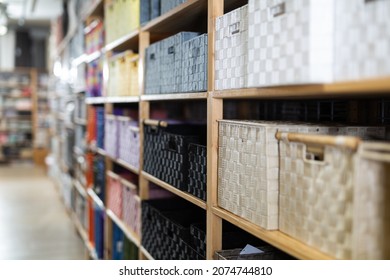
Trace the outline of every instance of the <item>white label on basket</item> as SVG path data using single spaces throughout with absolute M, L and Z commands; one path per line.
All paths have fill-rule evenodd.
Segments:
M 244 249 L 240 252 L 240 255 L 255 254 L 260 254 L 265 252 L 251 245 L 247 244 Z

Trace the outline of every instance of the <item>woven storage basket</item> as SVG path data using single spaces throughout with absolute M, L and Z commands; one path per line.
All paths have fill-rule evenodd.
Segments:
M 352 257 L 355 259 L 390 259 L 390 242 L 387 240 L 390 235 L 390 212 L 389 208 L 390 194 L 390 145 L 386 143 L 364 143 L 360 145 L 355 164 L 356 168 L 355 175 L 354 202 L 353 208 L 354 218 L 353 222 Z
M 108 155 L 114 158 L 117 158 L 118 156 L 119 128 L 118 123 L 117 116 L 113 115 L 106 115 L 105 118 L 105 148 Z
M 121 116 L 118 117 L 119 127 L 119 158 L 122 159 L 137 169 L 139 168 L 139 151 L 140 147 L 139 134 L 139 130 L 137 122 L 133 121 L 128 117 Z
M 334 0 L 319 0 L 289 1 L 271 0 L 267 1 L 255 0 L 250 0 L 248 16 L 248 61 L 247 65 L 248 77 L 248 87 L 309 83 L 330 82 L 333 78 L 333 49 L 334 19 Z
M 221 120 L 219 123 L 219 153 L 218 176 L 218 205 L 223 208 L 266 229 L 273 230 L 278 229 L 279 163 L 279 159 L 278 142 L 275 137 L 276 132 L 280 129 L 291 131 L 295 131 L 319 133 L 330 133 L 334 129 L 330 127 L 315 126 L 302 123 L 246 121 Z
M 195 259 L 196 251 L 192 248 L 187 248 L 189 241 L 189 227 L 192 221 L 198 222 L 205 218 L 204 212 L 185 201 L 175 198 L 171 199 L 153 200 L 142 201 L 142 244 L 155 259 L 169 260 L 170 259 Z
M 122 204 L 123 200 L 122 193 L 122 187 L 120 179 L 120 177 L 116 174 L 110 171 L 107 171 L 107 208 L 111 210 L 118 218 L 122 218 Z
M 390 59 L 389 55 L 390 50 L 389 39 L 390 22 L 388 18 L 388 13 L 390 10 L 390 1 L 349 0 L 335 1 L 335 41 L 335 56 L 334 60 L 335 76 L 335 80 L 346 80 L 379 77 L 384 77 L 390 75 Z
M 350 137 L 338 137 L 301 134 L 281 133 L 277 138 L 284 139 L 280 143 L 280 167 L 279 230 L 336 258 L 351 258 L 353 189 L 353 161 L 358 138 Z M 353 146 L 348 146 L 349 141 L 353 142 Z
M 182 123 L 169 123 L 147 120 L 144 125 L 144 130 L 145 134 L 144 139 L 144 170 L 150 174 L 162 180 L 175 187 L 184 191 L 188 191 L 187 183 L 188 177 L 188 143 L 198 143 L 200 136 L 204 134 L 204 126 L 184 124 Z
M 206 201 L 207 193 L 206 187 L 207 185 L 207 147 L 205 146 L 191 143 L 188 147 L 189 153 L 189 161 L 188 184 L 188 192 L 193 195 L 205 201 Z
M 215 60 L 215 86 L 217 90 L 237 88 L 243 88 L 247 86 L 247 81 L 246 68 L 248 57 L 247 58 L 248 30 L 248 5 L 245 5 L 226 14 L 216 19 Z
M 124 222 L 129 225 L 133 232 L 135 232 L 139 237 L 140 235 L 140 199 L 137 193 L 137 187 L 133 184 L 125 180 L 121 180 L 123 196 L 123 202 L 122 200 L 123 209 L 122 213 Z

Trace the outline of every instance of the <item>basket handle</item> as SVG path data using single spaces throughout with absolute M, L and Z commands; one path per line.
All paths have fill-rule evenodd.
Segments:
M 144 122 L 145 125 L 153 126 L 157 126 L 166 127 L 168 126 L 168 123 L 165 121 L 157 120 L 149 119 L 145 119 Z
M 316 145 L 329 146 L 345 147 L 356 151 L 362 139 L 356 137 L 346 136 L 340 136 L 318 135 L 309 134 L 295 133 L 277 132 L 275 137 L 279 140 L 282 140 L 294 142 L 299 142 L 307 144 L 312 144 Z
M 359 148 L 359 153 L 361 157 L 376 161 L 389 162 L 390 164 L 390 144 L 386 143 L 377 142 L 374 142 L 370 143 L 366 143 L 362 144 Z

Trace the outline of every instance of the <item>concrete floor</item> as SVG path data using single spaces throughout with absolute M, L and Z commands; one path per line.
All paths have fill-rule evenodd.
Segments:
M 85 259 L 85 248 L 81 239 L 78 235 L 70 218 L 66 212 L 65 207 L 61 200 L 59 193 L 53 183 L 45 174 L 43 170 L 30 164 L 25 164 L 21 165 L 0 165 L 0 259 L 7 260 L 59 259 L 63 260 L 74 259 Z

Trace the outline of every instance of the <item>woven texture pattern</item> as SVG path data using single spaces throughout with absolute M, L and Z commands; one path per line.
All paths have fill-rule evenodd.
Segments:
M 146 49 L 145 58 L 146 62 L 145 69 L 145 94 L 160 94 L 160 63 L 161 43 L 157 42 L 152 44 Z
M 132 129 L 138 127 L 137 123 L 125 118 L 118 119 L 119 125 L 119 148 L 118 155 L 119 153 L 119 158 L 124 160 L 132 166 L 137 169 L 139 168 L 139 152 L 140 146 L 139 131 Z
M 156 259 L 161 260 L 190 260 L 205 259 L 201 256 L 190 246 L 189 234 L 189 228 L 192 221 L 199 222 L 204 216 L 201 210 L 190 205 L 186 202 L 175 199 L 165 199 L 163 200 L 156 200 L 142 201 L 142 244 L 147 251 Z
M 280 141 L 280 213 L 279 230 L 336 258 L 351 258 L 351 248 L 353 181 L 353 151 L 344 148 L 324 146 L 324 161 L 314 159 L 305 144 Z
M 122 198 L 123 200 L 122 193 L 122 186 L 120 180 L 111 176 L 107 175 L 107 208 L 111 210 L 118 218 L 122 218 Z
M 126 224 L 129 225 L 132 230 L 139 236 L 140 236 L 140 209 L 141 205 L 140 204 L 140 200 L 137 194 L 137 190 L 135 189 L 131 189 L 126 186 L 122 184 L 123 198 L 123 219 Z
M 218 202 L 219 206 L 252 222 L 266 229 L 278 229 L 278 205 L 279 185 L 278 174 L 279 168 L 278 145 L 275 135 L 278 127 L 278 123 L 266 122 L 253 122 L 247 121 L 239 122 L 219 121 L 219 153 L 218 176 Z
M 208 43 L 207 34 L 204 34 L 184 42 L 182 48 L 182 92 L 192 92 L 207 91 L 207 49 Z
M 188 192 L 201 199 L 206 201 L 207 193 L 206 186 L 207 188 L 207 147 L 205 146 L 190 143 L 188 148 L 189 150 L 189 155 L 188 159 L 189 161 L 188 184 Z
M 178 125 L 171 124 L 166 128 L 158 126 L 154 127 L 155 126 L 144 125 L 145 136 L 144 141 L 144 170 L 150 174 L 179 189 L 188 192 L 188 172 L 189 168 L 188 155 L 188 145 L 191 143 L 199 143 L 199 140 L 204 130 L 203 126 L 176 124 Z
M 353 259 L 390 259 L 390 244 L 387 239 L 390 234 L 390 213 L 388 203 L 390 200 L 390 181 L 389 177 L 390 171 L 390 161 L 389 154 L 390 148 L 388 144 L 382 144 L 378 145 L 372 144 L 363 144 L 357 158 L 356 164 L 355 181 L 354 198 L 353 247 Z M 371 150 L 371 154 L 364 153 Z
M 390 58 L 388 54 L 390 53 L 390 22 L 388 18 L 388 13 L 390 10 L 390 1 L 384 1 L 346 0 L 341 1 L 336 1 L 336 20 L 335 25 L 337 28 L 335 34 L 335 79 L 340 80 L 346 80 L 385 76 L 390 74 Z
M 217 90 L 237 88 L 243 88 L 247 86 L 246 77 L 247 48 L 248 12 L 248 6 L 246 5 L 242 7 L 217 18 L 216 22 L 215 73 L 216 75 L 215 86 Z
M 333 34 L 333 0 L 311 0 L 289 1 L 271 0 L 267 1 L 249 0 L 248 49 L 248 87 L 307 83 L 332 81 Z

